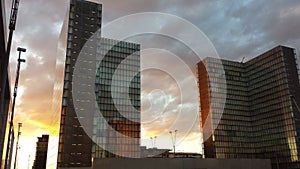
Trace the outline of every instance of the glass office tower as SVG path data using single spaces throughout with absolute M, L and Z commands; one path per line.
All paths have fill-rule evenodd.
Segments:
M 211 58 L 207 58 L 198 64 L 198 70 L 201 112 L 201 125 L 204 126 L 204 122 L 210 121 L 206 119 L 205 112 L 211 112 L 213 116 L 216 114 L 221 114 L 220 120 L 215 129 L 208 138 L 203 141 L 205 158 L 268 158 L 272 159 L 272 167 L 283 169 L 299 168 L 299 150 L 300 114 L 299 110 L 300 98 L 300 88 L 295 53 L 294 49 L 282 46 L 279 46 L 245 63 L 235 62 Z M 219 82 L 215 77 L 226 76 L 226 98 L 221 98 L 226 100 L 224 109 L 219 107 L 218 101 L 212 99 L 218 97 L 224 90 L 224 84 L 216 86 L 211 84 Z M 220 69 L 220 65 L 216 64 L 216 60 L 221 62 L 224 69 Z
M 102 118 L 98 117 L 94 117 L 94 127 L 93 136 L 96 143 L 93 149 L 94 158 L 103 158 L 112 157 L 116 158 L 123 157 L 128 157 L 135 158 L 140 157 L 140 45 L 132 43 L 104 38 L 101 38 L 97 53 L 101 59 L 97 69 L 96 82 L 96 97 Z M 107 123 L 109 125 L 103 125 Z
M 92 141 L 85 131 L 80 123 L 74 108 L 72 93 L 72 81 L 74 68 L 78 56 L 81 50 L 89 38 L 101 28 L 101 17 L 102 5 L 82 0 L 71 0 L 69 10 L 67 24 L 67 38 L 64 74 L 64 79 L 60 125 L 58 157 L 57 167 L 87 167 L 91 166 L 91 157 Z M 94 51 L 90 50 L 90 54 L 95 55 L 96 53 L 96 48 Z
M 101 17 L 102 5 L 82 0 L 71 0 L 68 16 L 64 24 L 58 49 L 59 54 L 57 61 L 57 73 L 62 74 L 61 67 L 63 67 L 63 80 L 57 80 L 55 86 L 55 99 L 59 95 L 59 91 L 63 89 L 62 97 L 58 158 L 58 168 L 79 167 L 91 167 L 93 159 L 100 158 L 139 157 L 140 133 L 140 46 L 141 45 L 122 41 L 113 40 L 101 37 Z M 91 87 L 92 84 L 94 88 L 96 106 L 98 112 L 89 111 L 85 114 L 80 112 L 94 98 L 73 98 L 75 93 L 81 92 L 83 97 L 83 91 Z M 75 70 L 92 70 L 95 64 L 96 68 L 92 79 L 89 74 L 85 74 L 86 78 L 95 80 L 78 91 L 76 87 L 76 80 L 79 76 Z M 81 61 L 87 66 L 91 64 L 91 67 L 82 67 L 76 69 Z M 52 103 L 57 103 L 57 99 Z M 63 58 L 59 55 L 65 55 Z

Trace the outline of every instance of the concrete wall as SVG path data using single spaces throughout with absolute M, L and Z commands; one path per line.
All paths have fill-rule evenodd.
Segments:
M 104 159 L 95 159 L 94 162 L 93 169 L 271 169 L 271 165 L 270 160 L 258 159 L 198 159 L 186 158 L 164 159 L 155 158 L 137 159 L 111 159 L 108 158 Z

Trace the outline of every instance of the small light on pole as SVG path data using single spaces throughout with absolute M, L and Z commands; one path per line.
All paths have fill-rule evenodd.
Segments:
M 176 144 L 176 134 L 178 131 L 179 130 L 174 130 L 174 138 L 173 136 L 173 132 L 171 131 L 169 131 L 169 132 L 171 136 L 172 143 L 174 152 L 174 157 L 175 159 L 175 154 L 176 150 L 175 152 Z
M 24 48 L 19 47 L 18 46 L 17 51 L 22 52 L 26 52 L 26 49 Z

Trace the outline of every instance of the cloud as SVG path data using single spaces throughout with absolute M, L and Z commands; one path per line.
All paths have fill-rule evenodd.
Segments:
M 108 0 L 102 0 L 103 8 L 104 24 L 123 16 L 139 12 L 166 12 L 186 19 L 195 25 L 206 34 L 216 48 L 221 58 L 240 61 L 242 57 L 246 56 L 246 61 L 257 55 L 278 45 L 287 45 L 300 50 L 300 33 L 297 28 L 300 26 L 299 13 L 299 8 L 300 2 L 291 0 L 283 2 L 279 0 L 257 1 L 252 0 L 240 1 L 228 0 L 230 1 L 192 1 L 171 0 L 159 1 L 155 0 L 151 1 L 131 0 L 119 2 Z M 143 90 L 144 94 L 143 99 L 153 99 L 157 100 L 156 108 L 161 108 L 165 106 L 166 97 L 170 96 L 174 98 L 173 102 L 168 102 L 168 106 L 164 110 L 163 115 L 159 114 L 160 118 L 151 125 L 144 125 L 144 130 L 149 132 L 146 137 L 168 132 L 167 128 L 175 121 L 177 114 L 173 114 L 178 110 L 178 104 L 182 103 L 181 107 L 198 107 L 198 99 L 191 97 L 186 97 L 182 102 L 178 100 L 179 96 L 178 91 L 171 91 L 174 82 L 167 77 L 166 74 L 160 74 L 156 71 L 147 71 L 142 73 Z M 161 37 L 150 35 L 145 35 L 130 39 L 139 42 L 143 42 L 142 48 L 158 48 L 163 47 L 179 57 L 195 72 L 195 64 L 200 60 L 188 51 L 189 50 L 175 40 L 171 40 L 165 37 Z M 156 54 L 163 58 L 158 61 L 150 61 L 154 64 L 166 64 L 172 73 L 182 75 L 174 63 L 172 59 L 168 59 L 162 54 Z M 188 93 L 187 96 L 193 96 L 198 90 L 189 86 L 190 79 L 194 76 L 180 77 L 180 82 L 183 83 L 184 88 L 182 92 Z M 159 23 L 155 22 L 155 24 L 160 24 L 162 30 L 164 29 L 170 32 L 183 33 L 177 26 L 168 26 L 166 21 L 160 21 Z M 159 97 L 150 92 L 153 90 L 162 88 L 165 93 Z M 179 127 L 184 127 L 184 124 L 191 122 L 189 118 L 182 118 Z M 199 131 L 199 125 L 195 125 L 192 130 L 192 134 Z M 145 19 L 145 26 L 154 22 Z M 189 135 L 186 138 L 193 139 L 200 139 Z M 149 112 L 145 118 L 153 118 Z M 152 115 L 157 115 L 154 107 Z M 146 103 L 146 108 L 149 108 L 150 103 Z M 142 59 L 142 63 L 150 62 Z M 190 113 L 188 109 L 182 113 Z M 153 40 L 158 43 L 152 44 Z M 200 57 L 207 57 L 205 55 Z M 198 118 L 196 122 L 199 123 Z
M 299 43 L 289 43 L 292 41 L 298 40 L 300 35 L 296 28 L 300 26 L 299 18 L 299 12 L 296 12 L 300 5 L 299 1 L 284 1 L 276 0 L 274 1 L 238 1 L 240 2 L 232 1 L 220 1 L 213 12 L 217 14 L 212 14 L 208 19 L 204 19 L 203 23 L 197 24 L 212 40 L 221 56 L 228 59 L 238 59 L 242 56 L 247 56 L 247 58 L 251 58 L 279 44 L 286 45 L 292 44 L 292 47 L 299 49 L 300 48 Z M 282 17 L 284 13 L 286 17 Z
M 213 0 L 191 0 L 187 1 L 181 0 L 126 0 L 122 1 L 112 0 L 99 0 L 103 5 L 103 25 L 122 16 L 139 12 L 166 12 L 186 19 L 203 31 L 212 42 L 221 57 L 233 60 L 239 60 L 245 55 L 247 60 L 279 44 L 291 46 L 300 51 L 300 33 L 298 29 L 300 25 L 300 1 L 292 0 L 273 0 L 257 1 L 251 0 L 241 1 L 229 0 L 225 1 Z M 55 131 L 58 127 L 59 114 L 51 111 L 53 84 L 55 77 L 55 65 L 59 35 L 68 4 L 67 0 L 25 0 L 21 1 L 11 55 L 11 67 L 12 85 L 14 80 L 17 56 L 16 49 L 19 46 L 27 48 L 27 52 L 21 55 L 26 59 L 26 63 L 22 65 L 22 71 L 20 77 L 20 94 L 17 99 L 16 121 L 25 123 L 23 133 L 29 136 L 36 137 L 35 133 L 45 129 L 49 126 L 57 126 L 50 130 Z M 165 132 L 164 139 L 169 139 L 168 131 L 175 128 L 187 128 L 186 124 L 190 123 L 191 119 L 183 116 L 177 126 L 170 126 L 178 116 L 178 111 L 182 110 L 181 114 L 191 114 L 198 106 L 198 100 L 191 96 L 197 96 L 198 90 L 189 86 L 194 75 L 184 76 L 180 70 L 180 66 L 174 66 L 177 62 L 166 57 L 166 53 L 157 53 L 156 55 L 161 57 L 160 62 L 148 62 L 159 65 L 165 65 L 172 74 L 152 70 L 143 72 L 142 77 L 143 99 L 154 100 L 155 106 L 153 110 L 164 110 L 162 116 L 151 126 L 144 126 L 146 137 L 156 135 Z M 168 37 L 144 35 L 144 36 L 130 38 L 137 42 L 143 42 L 142 48 L 158 48 L 162 46 L 173 54 L 178 56 L 191 70 L 195 75 L 195 65 L 199 60 L 186 45 Z M 178 27 L 168 25 L 167 21 L 161 20 L 157 24 L 164 30 L 180 33 L 189 33 Z M 187 138 L 187 142 L 200 139 L 197 134 L 199 130 L 199 119 L 195 119 L 195 125 L 193 125 Z M 11 1 L 6 1 L 7 16 L 9 16 Z M 159 89 L 164 92 L 151 93 L 154 89 Z M 153 114 L 147 113 L 146 118 L 152 118 Z M 181 92 L 185 93 L 185 97 L 179 98 Z M 174 81 L 174 73 L 180 80 Z M 169 141 L 157 140 L 169 145 Z M 144 26 L 154 23 L 149 20 Z M 145 103 L 146 108 L 151 105 Z M 152 41 L 159 42 L 153 45 Z M 177 88 L 180 84 L 182 89 Z M 133 25 L 137 27 L 142 25 Z
M 44 130 L 53 131 L 52 134 L 59 134 L 53 130 L 59 126 L 57 126 L 58 116 L 54 116 L 51 110 L 53 84 L 56 56 L 57 42 L 60 31 L 63 17 L 66 12 L 67 1 L 53 0 L 54 1 L 32 0 L 27 1 L 21 1 L 19 8 L 17 26 L 14 33 L 13 42 L 11 50 L 10 68 L 11 70 L 11 84 L 13 89 L 15 77 L 16 62 L 18 55 L 16 48 L 20 46 L 26 48 L 28 52 L 22 53 L 21 57 L 26 59 L 26 63 L 22 63 L 21 68 L 19 86 L 19 94 L 17 98 L 17 103 L 15 121 L 24 123 L 23 136 L 36 137 L 35 132 L 36 131 Z M 6 9 L 11 9 L 10 8 L 11 2 L 6 2 Z M 10 11 L 7 10 L 7 17 Z

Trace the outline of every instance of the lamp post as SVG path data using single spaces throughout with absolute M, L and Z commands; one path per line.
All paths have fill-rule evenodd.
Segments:
M 153 136 L 155 137 L 150 137 L 151 142 L 152 146 L 152 148 L 155 148 L 156 144 L 156 140 L 157 136 Z
M 21 131 L 20 130 L 22 126 L 22 123 L 18 123 L 18 133 L 16 146 L 15 155 L 14 165 L 13 169 L 17 168 L 16 167 L 17 161 L 17 157 L 19 146 L 18 147 L 19 142 L 19 138 L 21 134 Z
M 28 161 L 28 169 L 30 169 L 30 156 L 29 154 Z
M 153 137 L 150 137 L 151 144 L 152 148 L 154 147 L 153 144 Z
M 21 62 L 25 62 L 25 59 L 21 59 L 21 54 L 22 52 L 26 52 L 26 50 L 27 49 L 18 47 L 17 50 L 19 53 L 18 63 L 17 68 L 15 84 L 14 89 L 13 97 L 12 110 L 11 114 L 10 123 L 8 134 L 8 138 L 6 156 L 5 169 L 9 167 L 7 166 L 11 164 L 8 164 L 9 148 L 10 147 L 11 135 L 13 125 L 13 121 L 14 115 L 15 105 L 17 93 L 18 84 L 19 80 L 20 68 Z
M 174 159 L 175 157 L 175 153 L 176 139 L 176 134 L 178 130 L 174 130 L 174 138 L 173 136 L 173 132 L 171 131 L 169 131 L 171 138 L 174 152 Z

